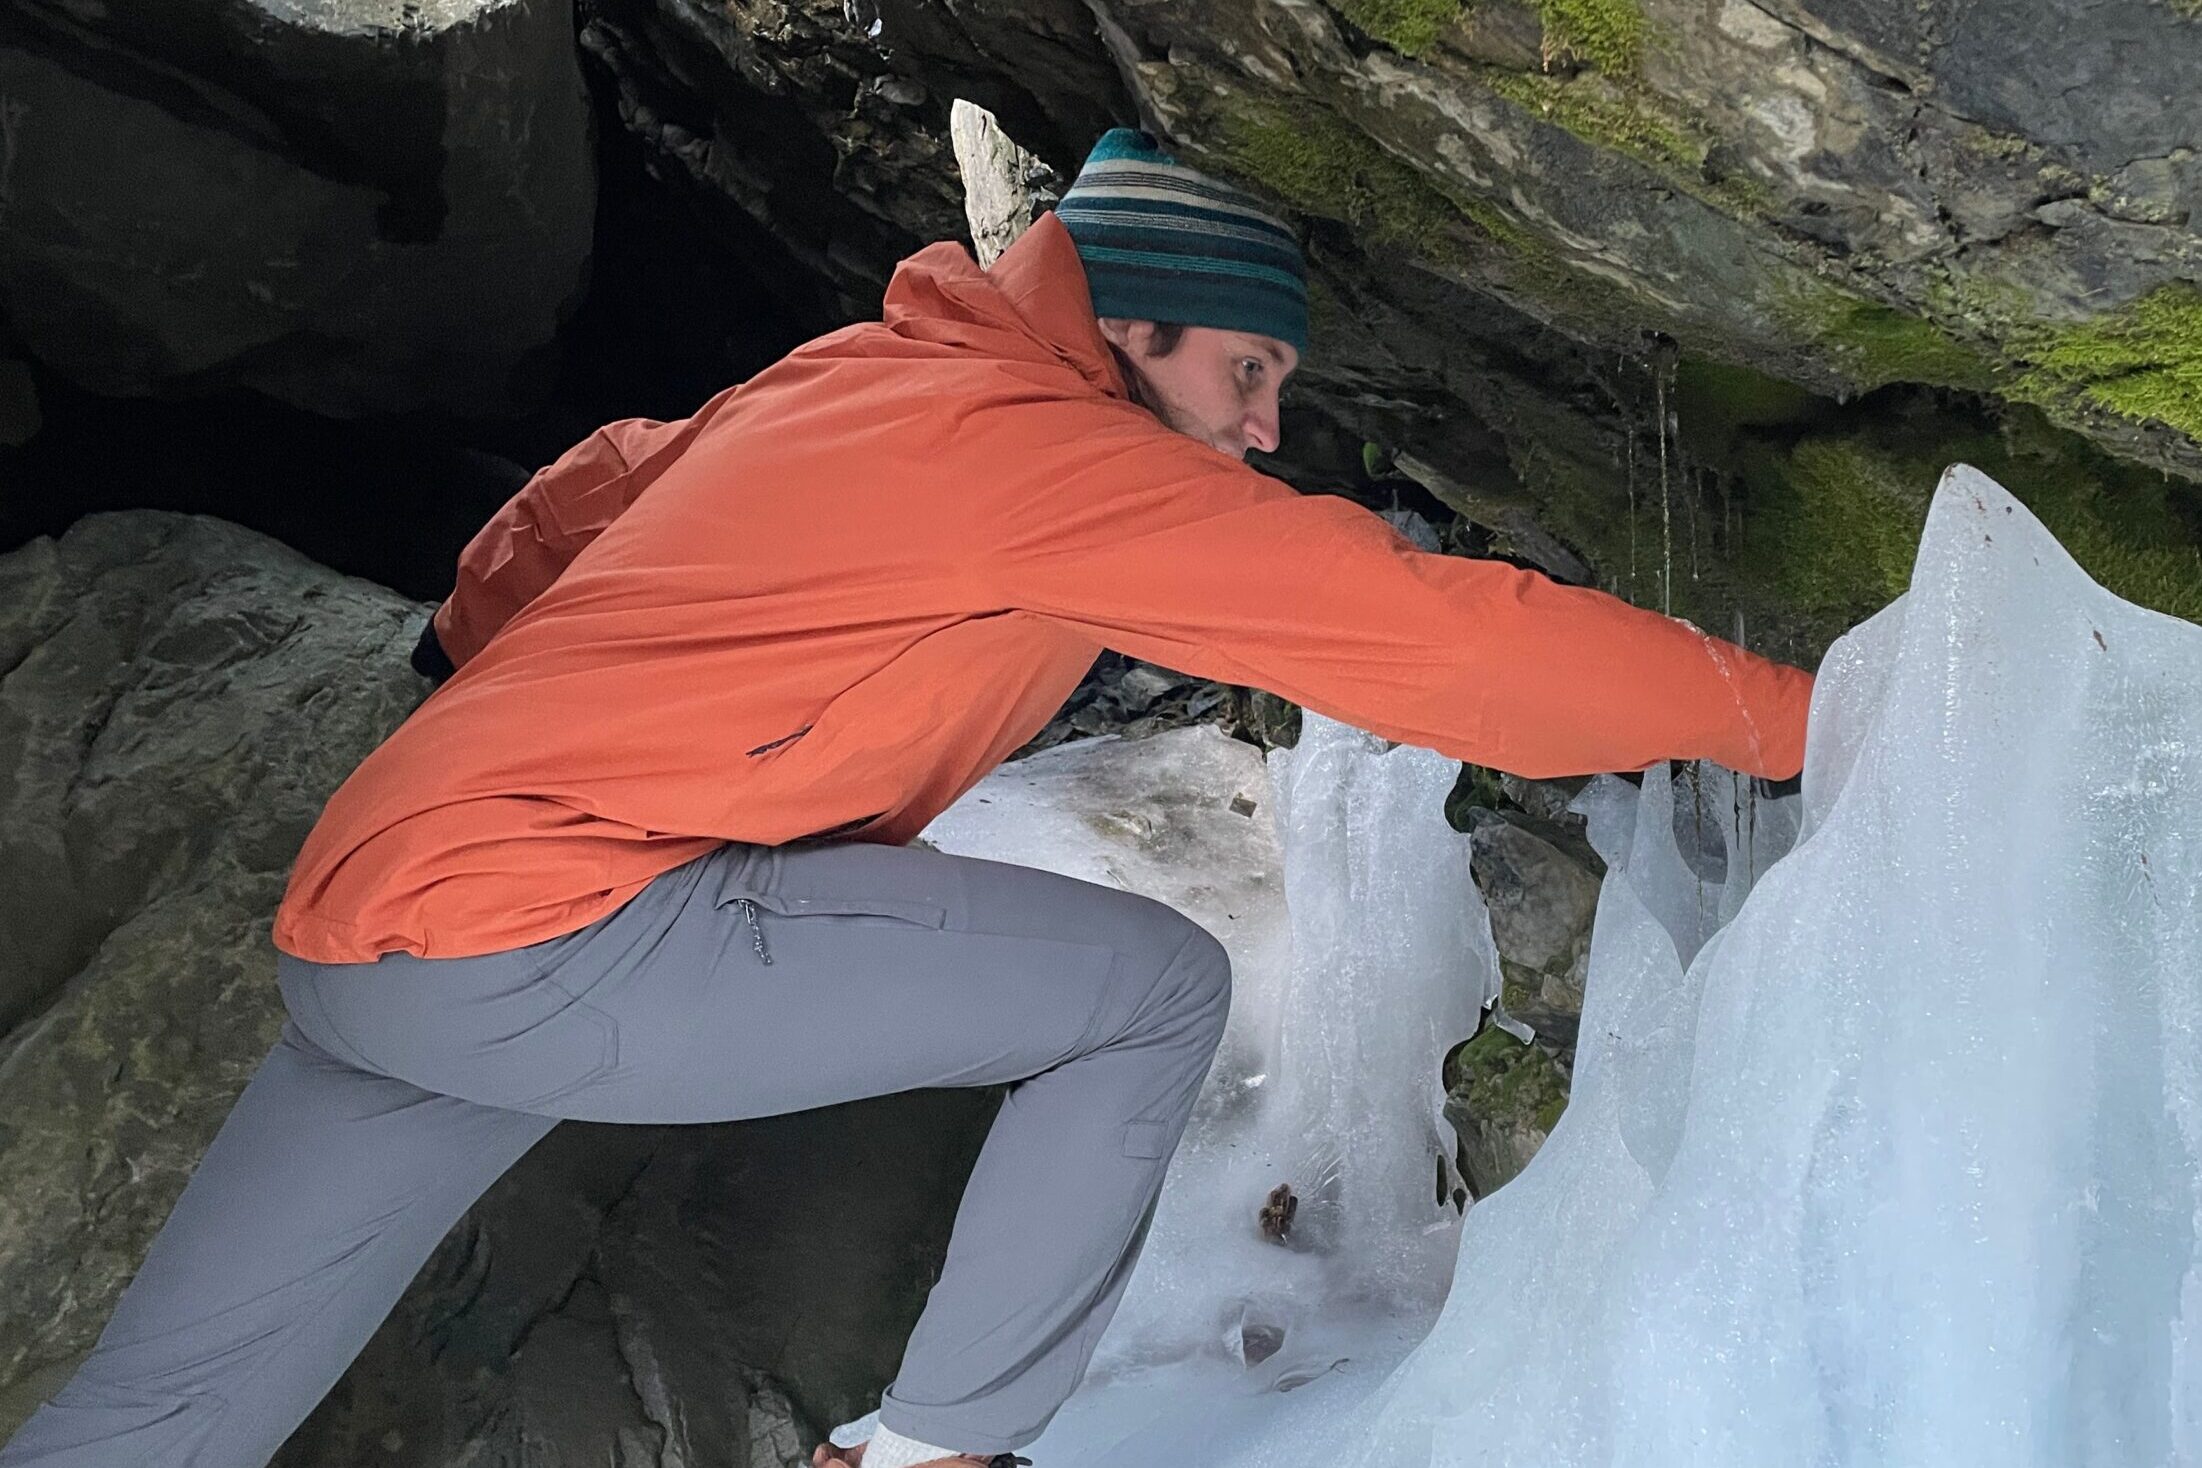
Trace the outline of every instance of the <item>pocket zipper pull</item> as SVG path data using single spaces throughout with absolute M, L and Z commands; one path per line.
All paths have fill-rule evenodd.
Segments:
M 768 951 L 758 920 L 754 902 L 747 898 L 737 898 L 737 905 L 742 908 L 752 933 L 753 947 L 763 965 L 771 965 L 773 960 Z

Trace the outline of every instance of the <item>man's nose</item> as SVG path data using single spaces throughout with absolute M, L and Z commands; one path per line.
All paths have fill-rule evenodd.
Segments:
M 1250 448 L 1266 453 L 1275 453 L 1281 441 L 1281 426 L 1278 406 L 1273 399 L 1250 410 L 1242 426 L 1242 435 Z

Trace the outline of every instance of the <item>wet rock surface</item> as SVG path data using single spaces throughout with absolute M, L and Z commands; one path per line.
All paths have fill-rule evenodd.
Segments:
M 1501 1002 L 1506 1012 L 1555 1046 L 1572 1048 L 1581 1012 L 1592 922 L 1603 869 L 1579 835 L 1530 816 L 1493 816 L 1475 821 L 1473 873 L 1490 912 L 1503 978 Z
M 1565 1107 L 1569 1086 L 1568 1072 L 1556 1056 L 1536 1043 L 1524 1043 L 1495 1025 L 1488 1025 L 1479 1035 L 1455 1051 L 1445 1067 L 1447 1097 L 1442 1110 L 1460 1138 L 1459 1168 L 1474 1198 L 1486 1197 L 1520 1173 L 1549 1135 Z

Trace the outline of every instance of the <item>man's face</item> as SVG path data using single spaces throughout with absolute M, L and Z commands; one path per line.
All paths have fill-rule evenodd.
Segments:
M 1155 322 L 1101 318 L 1100 329 L 1142 379 L 1144 401 L 1167 426 L 1239 459 L 1251 448 L 1273 453 L 1280 443 L 1279 390 L 1298 364 L 1298 353 L 1291 344 L 1257 333 L 1196 326 L 1182 327 L 1175 346 L 1159 353 Z

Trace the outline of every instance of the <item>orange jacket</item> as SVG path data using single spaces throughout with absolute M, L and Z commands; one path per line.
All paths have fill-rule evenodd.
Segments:
M 925 248 L 895 272 L 882 319 L 817 339 L 680 422 L 610 424 L 537 474 L 468 546 L 436 629 L 457 670 L 335 793 L 299 855 L 272 933 L 279 948 L 312 961 L 367 961 L 392 949 L 436 958 L 504 950 L 561 935 L 616 909 L 655 876 L 730 839 L 772 844 L 822 832 L 901 844 L 1043 726 L 1104 646 L 1204 677 L 1257 686 L 1391 738 L 1533 777 L 1641 767 L 1665 757 L 1706 757 L 1755 774 L 1786 778 L 1801 767 L 1810 679 L 1670 619 L 1503 564 L 1421 553 L 1376 516 L 1343 498 L 1305 495 L 1162 425 L 1130 400 L 1096 325 L 1070 238 L 1048 215 L 985 273 L 954 243 Z

